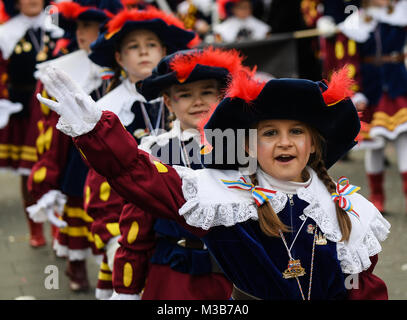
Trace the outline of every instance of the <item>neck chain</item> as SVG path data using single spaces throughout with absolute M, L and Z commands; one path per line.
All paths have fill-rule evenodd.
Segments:
M 41 28 L 40 43 L 39 43 L 37 38 L 34 33 L 33 35 L 33 31 L 34 30 L 30 29 L 28 30 L 28 34 L 35 48 L 37 55 L 37 60 L 40 61 L 44 61 L 46 58 L 46 53 L 44 50 L 44 44 L 45 30 Z
M 161 123 L 162 128 L 164 128 L 164 117 L 163 106 L 164 108 L 163 100 L 161 100 L 160 105 L 160 107 L 156 122 L 155 127 L 153 127 L 151 121 L 144 104 L 143 102 L 140 102 L 144 120 L 146 126 L 150 133 L 150 134 L 155 135 L 157 134 L 157 130 L 158 130 L 160 126 L 160 121 Z
M 181 151 L 181 156 L 184 164 L 189 168 L 191 168 L 191 164 L 189 156 L 186 151 L 185 145 L 184 141 L 181 141 L 181 139 L 179 139 Z M 201 162 L 201 168 L 205 168 L 204 167 Z
M 296 234 L 294 239 L 289 249 L 288 246 L 284 236 L 280 229 L 279 231 L 280 235 L 287 250 L 288 255 L 291 260 L 294 260 L 291 254 L 291 251 L 294 244 L 300 232 L 304 225 L 307 220 L 307 216 Z
M 290 259 L 288 264 L 288 268 L 284 271 L 283 276 L 286 279 L 295 277 L 301 294 L 303 301 L 305 298 L 300 281 L 299 281 L 298 277 L 305 274 L 305 270 L 301 267 L 300 260 L 294 260 L 291 254 L 291 250 L 294 242 L 306 220 L 305 219 L 292 244 L 290 248 L 288 248 L 285 238 L 280 229 L 279 232 L 287 251 Z M 307 300 L 311 300 L 311 295 L 312 281 L 314 261 L 315 251 L 315 247 L 317 236 L 317 231 L 318 227 L 316 225 L 314 232 L 314 236 L 312 250 L 310 273 Z

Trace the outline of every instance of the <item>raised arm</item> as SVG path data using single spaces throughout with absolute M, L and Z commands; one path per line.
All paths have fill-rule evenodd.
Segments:
M 47 71 L 47 80 L 57 98 L 57 102 L 37 96 L 39 100 L 61 115 L 56 128 L 75 138 L 74 142 L 89 165 L 97 172 L 107 178 L 108 182 L 116 191 L 120 195 L 128 201 L 134 203 L 143 210 L 157 217 L 173 219 L 189 229 L 191 228 L 177 212 L 185 202 L 182 190 L 182 181 L 175 169 L 160 162 L 147 153 L 138 149 L 137 142 L 123 126 L 117 116 L 112 112 L 100 110 L 92 99 L 88 96 L 62 72 L 50 67 Z M 194 233 L 198 234 L 200 229 L 195 228 Z

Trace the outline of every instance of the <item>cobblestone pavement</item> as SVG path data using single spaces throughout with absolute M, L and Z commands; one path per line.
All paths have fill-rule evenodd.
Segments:
M 98 266 L 92 258 L 88 260 L 88 273 L 92 288 L 88 293 L 74 293 L 69 290 L 67 278 L 64 273 L 66 264 L 65 260 L 55 256 L 51 247 L 50 227 L 46 224 L 45 231 L 48 241 L 47 246 L 35 249 L 28 246 L 28 230 L 21 204 L 19 192 L 20 182 L 18 176 L 8 172 L 0 172 L 0 300 L 29 298 L 46 299 L 93 300 L 98 271 Z M 374 272 L 385 281 L 388 287 L 390 299 L 407 300 L 407 231 L 407 216 L 401 186 L 401 180 L 398 172 L 393 146 L 389 145 L 385 151 L 391 165 L 387 168 L 385 185 L 387 194 L 386 208 L 389 213 L 385 216 L 392 225 L 390 236 L 383 244 L 383 250 L 379 257 L 379 262 Z M 368 197 L 368 190 L 363 163 L 363 152 L 355 151 L 350 154 L 350 161 L 340 161 L 330 172 L 331 176 L 335 179 L 343 175 L 349 177 L 352 184 L 361 186 L 361 194 Z M 50 265 L 58 266 L 59 276 L 59 289 L 45 289 L 45 283 L 47 275 L 45 268 Z

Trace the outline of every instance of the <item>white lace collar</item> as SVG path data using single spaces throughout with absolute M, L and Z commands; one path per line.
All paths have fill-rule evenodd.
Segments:
M 103 68 L 92 62 L 88 57 L 88 53 L 84 50 L 79 50 L 52 60 L 41 63 L 36 65 L 37 70 L 35 74 L 36 78 L 40 80 L 44 83 L 43 78 L 46 73 L 45 71 L 48 66 L 53 66 L 63 71 L 88 94 L 89 94 L 101 86 L 102 82 L 101 75 Z M 44 88 L 48 91 L 47 87 Z M 48 92 L 52 95 L 52 92 Z
M 43 12 L 39 15 L 34 17 L 29 17 L 22 14 L 17 15 L 2 25 L 0 25 L 0 49 L 2 53 L 3 58 L 7 59 L 11 56 L 14 49 L 16 45 L 21 38 L 26 34 L 27 30 L 31 28 L 36 29 L 41 28 L 46 31 L 51 32 L 51 36 L 55 38 L 63 37 L 64 31 L 60 28 L 53 24 L 50 16 Z
M 356 42 L 363 43 L 367 41 L 370 36 L 370 33 L 374 31 L 378 23 L 385 23 L 391 25 L 403 27 L 407 25 L 407 0 L 402 0 L 395 4 L 394 11 L 389 15 L 387 8 L 369 7 L 367 10 L 361 9 L 355 12 L 345 19 L 342 23 L 338 24 L 338 29 L 349 38 L 355 40 Z M 370 20 L 366 21 L 366 17 L 373 18 Z
M 368 269 L 371 263 L 369 257 L 381 252 L 380 241 L 384 241 L 388 236 L 390 225 L 373 205 L 362 196 L 356 193 L 348 197 L 360 216 L 360 220 L 350 215 L 352 230 L 349 241 L 345 243 L 340 241 L 342 236 L 336 216 L 335 206 L 327 189 L 313 170 L 309 169 L 312 175 L 311 182 L 308 186 L 297 189 L 297 196 L 310 204 L 303 211 L 305 216 L 312 218 L 329 240 L 337 243 L 338 256 L 343 272 L 353 274 Z M 207 230 L 213 227 L 220 226 L 228 227 L 250 220 L 258 220 L 257 207 L 252 197 L 251 192 L 234 189 L 229 189 L 223 184 L 222 179 L 235 181 L 239 179 L 241 175 L 238 171 L 230 170 L 219 170 L 211 169 L 193 170 L 184 167 L 174 166 L 182 181 L 182 189 L 186 203 L 179 209 L 179 214 L 183 216 L 189 225 Z M 287 195 L 278 190 L 270 202 L 275 212 L 279 213 L 285 208 L 287 201 Z
M 132 107 L 135 102 L 138 101 L 146 102 L 145 98 L 139 93 L 137 91 L 134 84 L 129 81 L 129 79 L 125 79 L 120 85 L 97 101 L 97 106 L 104 110 L 110 111 L 116 114 L 119 118 L 125 127 L 126 126 L 133 122 L 135 116 L 131 110 Z

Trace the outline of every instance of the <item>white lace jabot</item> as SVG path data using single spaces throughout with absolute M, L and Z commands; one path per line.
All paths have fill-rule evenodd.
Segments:
M 356 193 L 349 196 L 355 211 L 359 214 L 360 220 L 350 214 L 352 229 L 349 241 L 345 243 L 340 241 L 342 236 L 336 215 L 335 205 L 327 189 L 315 172 L 309 168 L 311 176 L 309 184 L 296 189 L 299 198 L 309 203 L 302 213 L 314 220 L 329 240 L 337 243 L 338 258 L 344 273 L 355 274 L 368 269 L 371 264 L 369 257 L 378 254 L 382 249 L 379 242 L 385 240 L 389 233 L 390 225 L 373 204 L 362 196 Z M 237 189 L 228 189 L 221 179 L 236 181 L 242 176 L 238 171 L 209 169 L 194 170 L 184 167 L 174 166 L 182 181 L 182 190 L 186 202 L 179 210 L 179 214 L 183 216 L 189 225 L 207 230 L 213 227 L 220 226 L 229 227 L 250 220 L 258 220 L 257 207 L 250 192 Z M 269 202 L 277 214 L 285 208 L 287 201 L 287 195 L 276 188 L 277 192 Z M 283 183 L 285 188 L 294 186 Z M 258 178 L 261 185 L 262 181 L 261 173 Z

